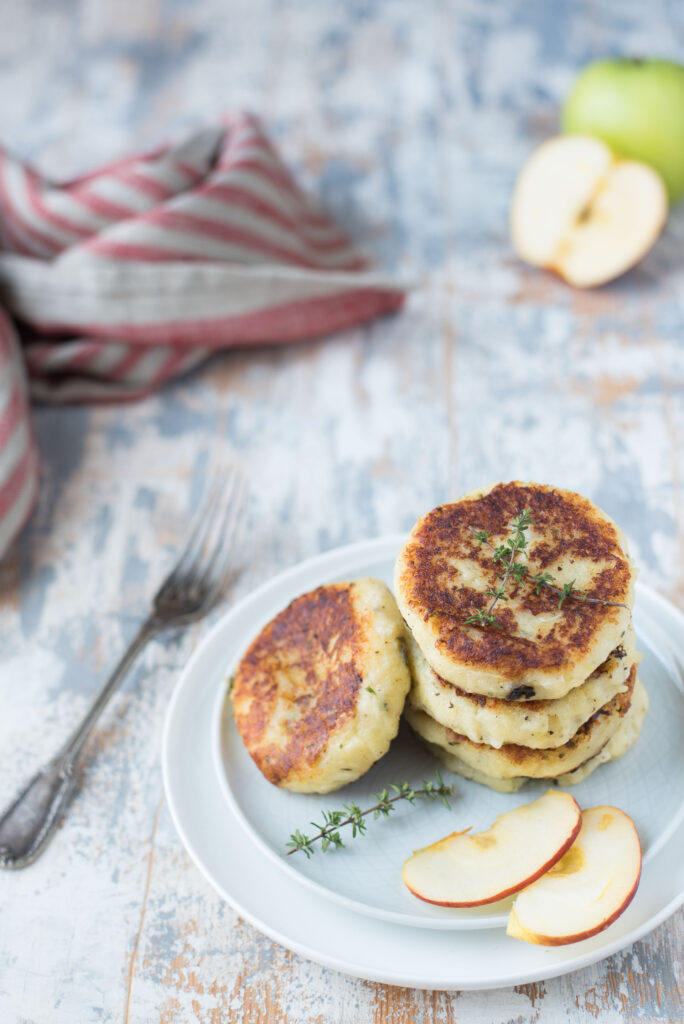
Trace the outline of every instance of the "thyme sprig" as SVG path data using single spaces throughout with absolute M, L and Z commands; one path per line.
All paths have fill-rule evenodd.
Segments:
M 516 556 L 520 554 L 527 555 L 528 538 L 524 535 L 534 521 L 529 510 L 525 510 L 511 521 L 512 536 L 496 547 L 490 541 L 491 534 L 483 530 L 470 527 L 474 537 L 480 548 L 484 543 L 493 553 L 493 563 L 505 562 L 506 570 L 500 577 L 501 582 L 497 588 L 490 588 L 485 593 L 492 596 L 492 600 L 486 610 L 481 609 L 466 618 L 464 624 L 489 625 L 501 628 L 492 612 L 498 601 L 510 599 L 505 592 L 509 578 L 513 578 L 516 583 L 521 584 L 525 582 L 532 585 L 537 596 L 544 589 L 548 589 L 558 597 L 558 608 L 562 609 L 564 603 L 568 599 L 604 606 L 628 608 L 627 604 L 589 597 L 586 593 L 575 588 L 576 579 L 559 586 L 552 575 L 546 572 L 533 575 L 524 563 L 516 562 Z
M 483 530 L 476 530 L 471 527 L 480 547 L 485 544 L 494 551 L 493 559 L 494 563 L 503 563 L 505 567 L 499 586 L 485 591 L 492 599 L 486 609 L 480 609 L 465 619 L 465 624 L 485 625 L 492 625 L 499 629 L 502 629 L 492 612 L 499 600 L 508 600 L 505 589 L 510 577 L 520 584 L 528 572 L 524 564 L 515 562 L 518 554 L 525 555 L 528 543 L 526 532 L 534 522 L 529 510 L 524 510 L 511 521 L 512 535 L 495 548 L 489 541 L 491 534 Z
M 352 838 L 365 834 L 367 826 L 366 817 L 372 813 L 374 821 L 381 817 L 388 817 L 395 808 L 397 802 L 405 800 L 412 804 L 420 797 L 432 801 L 439 799 L 449 809 L 448 797 L 452 792 L 452 787 L 444 783 L 439 770 L 436 774 L 437 782 L 424 780 L 421 788 L 412 788 L 407 781 L 398 785 L 392 784 L 373 796 L 377 803 L 363 811 L 356 803 L 343 804 L 342 809 L 322 812 L 323 823 L 310 822 L 318 832 L 312 836 L 305 835 L 298 829 L 291 834 L 286 857 L 301 850 L 309 859 L 315 852 L 314 843 L 320 841 L 320 848 L 322 852 L 345 846 L 339 831 L 343 827 L 351 825 L 351 834 Z M 390 791 L 394 791 L 395 795 L 390 795 Z

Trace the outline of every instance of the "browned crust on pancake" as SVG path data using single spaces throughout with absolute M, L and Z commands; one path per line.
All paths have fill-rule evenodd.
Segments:
M 503 744 L 498 751 L 513 764 L 519 764 L 528 759 L 532 753 L 540 762 L 547 757 L 557 759 L 560 751 L 572 751 L 578 743 L 590 735 L 600 718 L 606 715 L 618 715 L 621 719 L 629 708 L 636 679 L 637 665 L 633 665 L 625 685 L 626 689 L 596 711 L 587 721 L 582 724 L 573 737 L 559 748 L 532 749 L 528 747 L 514 744 Z M 474 747 L 484 747 L 488 745 L 474 742 L 466 736 L 447 728 L 446 731 L 449 741 L 453 743 L 461 743 L 465 742 Z
M 324 752 L 332 733 L 341 728 L 354 714 L 362 681 L 356 662 L 366 648 L 364 624 L 353 604 L 353 583 L 339 583 L 320 587 L 294 600 L 268 624 L 251 644 L 236 671 L 232 695 L 237 728 L 251 756 L 267 779 L 279 786 L 295 771 L 315 765 Z M 289 704 L 286 744 L 264 743 L 264 736 L 276 708 L 285 699 Z
M 468 692 L 460 687 L 446 680 L 433 670 L 431 671 L 441 686 L 448 687 L 453 690 L 455 695 L 468 700 L 480 707 L 487 707 L 493 711 L 504 713 L 512 706 L 520 705 L 530 712 L 544 711 L 549 702 L 542 699 L 514 699 L 510 696 L 503 698 L 492 697 L 481 694 Z M 610 659 L 621 656 L 617 653 L 623 648 L 619 644 L 605 661 L 596 669 L 595 674 L 608 669 Z M 532 688 L 520 687 L 521 690 Z M 625 686 L 630 681 L 628 677 Z
M 439 652 L 466 667 L 492 671 L 509 680 L 523 679 L 529 670 L 555 670 L 586 655 L 600 626 L 618 621 L 617 608 L 567 599 L 563 605 L 563 615 L 541 642 L 517 635 L 515 614 L 501 601 L 493 611 L 499 628 L 467 626 L 464 619 L 489 605 L 491 597 L 466 585 L 459 586 L 455 572 L 449 568 L 449 558 L 468 560 L 491 588 L 498 584 L 497 568 L 492 561 L 492 551 L 485 545 L 478 547 L 471 528 L 488 530 L 495 544 L 510 534 L 511 519 L 528 508 L 543 538 L 530 541 L 529 560 L 534 572 L 555 572 L 558 561 L 579 558 L 606 565 L 595 576 L 587 596 L 605 601 L 625 602 L 631 590 L 632 570 L 615 526 L 581 495 L 546 487 L 513 482 L 496 486 L 487 494 L 440 506 L 426 515 L 414 529 L 402 554 L 403 564 L 399 582 L 404 603 L 430 625 Z M 534 616 L 558 610 L 558 597 L 546 587 L 537 595 L 532 586 L 509 581 L 506 592 Z

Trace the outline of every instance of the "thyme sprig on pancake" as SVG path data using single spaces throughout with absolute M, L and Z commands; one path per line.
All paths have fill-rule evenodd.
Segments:
M 492 588 L 485 592 L 493 598 L 486 609 L 480 609 L 465 619 L 465 623 L 485 626 L 492 625 L 501 630 L 501 627 L 493 614 L 493 609 L 500 600 L 507 600 L 506 587 L 509 579 L 513 578 L 519 584 L 528 573 L 525 564 L 515 562 L 519 553 L 525 555 L 528 543 L 526 533 L 534 521 L 529 510 L 524 510 L 511 521 L 512 534 L 501 544 L 495 547 L 489 543 L 490 532 L 472 528 L 480 547 L 484 543 L 494 551 L 493 562 L 506 565 L 498 588 Z
M 381 817 L 387 817 L 394 809 L 397 802 L 405 800 L 412 804 L 420 798 L 432 801 L 439 799 L 450 810 L 448 797 L 452 792 L 453 787 L 445 784 L 438 770 L 436 776 L 437 782 L 424 780 L 421 788 L 414 789 L 406 781 L 399 785 L 393 784 L 374 795 L 377 802 L 363 811 L 356 803 L 343 804 L 342 809 L 322 812 L 323 823 L 310 822 L 319 831 L 310 838 L 298 829 L 289 837 L 287 856 L 299 851 L 304 852 L 308 860 L 315 852 L 314 843 L 320 841 L 320 848 L 322 852 L 345 846 L 339 831 L 343 827 L 351 825 L 351 835 L 353 839 L 366 833 L 367 823 L 364 819 L 372 813 L 374 821 Z M 396 795 L 389 795 L 392 790 Z
M 510 578 L 519 584 L 526 582 L 532 584 L 537 595 L 544 589 L 548 589 L 558 597 L 558 608 L 561 610 L 567 598 L 597 605 L 627 608 L 626 604 L 589 597 L 585 592 L 575 589 L 575 579 L 558 587 L 553 576 L 546 571 L 533 575 L 524 563 L 515 561 L 518 555 L 527 556 L 528 540 L 525 533 L 534 523 L 530 510 L 526 509 L 511 520 L 512 534 L 501 544 L 494 546 L 490 541 L 491 533 L 471 526 L 470 528 L 479 546 L 485 545 L 493 551 L 493 563 L 503 563 L 506 567 L 501 575 L 499 587 L 487 589 L 486 594 L 492 598 L 486 609 L 480 609 L 465 619 L 465 625 L 492 625 L 501 630 L 493 611 L 498 601 L 509 599 L 505 589 Z

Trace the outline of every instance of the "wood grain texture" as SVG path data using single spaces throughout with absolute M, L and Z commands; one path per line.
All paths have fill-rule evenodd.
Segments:
M 640 267 L 612 286 L 582 294 L 516 262 L 507 237 L 507 208 L 514 175 L 531 146 L 557 129 L 557 108 L 579 64 L 607 52 L 682 54 L 684 7 L 661 0 L 609 0 L 600 4 L 519 0 L 365 3 L 355 0 L 149 0 L 5 1 L 0 8 L 0 137 L 58 177 L 213 120 L 224 108 L 245 106 L 260 113 L 298 178 L 387 270 L 410 275 L 417 284 L 404 314 L 327 340 L 276 351 L 236 351 L 137 406 L 38 410 L 35 422 L 44 459 L 43 488 L 32 526 L 0 569 L 0 803 L 59 744 L 135 628 L 214 467 L 236 458 L 250 478 L 249 543 L 234 598 L 304 557 L 345 542 L 409 528 L 420 513 L 477 485 L 499 479 L 535 479 L 579 490 L 598 502 L 627 530 L 644 580 L 684 606 L 684 350 L 682 346 L 684 209 L 674 210 L 663 238 Z M 224 905 L 187 859 L 162 796 L 159 753 L 163 719 L 178 671 L 207 627 L 151 645 L 90 742 L 82 789 L 48 854 L 26 873 L 0 875 L 0 1002 L 3 1021 L 98 1022 L 283 1022 L 531 1024 L 681 1021 L 684 914 L 680 913 L 630 950 L 580 972 L 546 983 L 484 993 L 425 993 L 357 981 L 305 961 L 262 937 Z

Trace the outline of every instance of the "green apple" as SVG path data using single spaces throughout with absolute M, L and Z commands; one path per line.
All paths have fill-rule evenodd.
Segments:
M 684 66 L 673 62 L 653 59 L 616 59 L 600 61 L 589 65 L 579 75 L 564 105 L 562 117 L 563 130 L 567 133 L 594 136 L 602 140 L 618 155 L 632 158 L 649 164 L 661 174 L 666 184 L 670 202 L 674 202 L 684 194 Z
M 548 140 L 532 153 L 518 175 L 512 199 L 510 220 L 512 241 L 518 255 L 528 263 L 554 271 L 574 287 L 583 288 L 601 285 L 617 277 L 635 265 L 654 245 L 665 223 L 668 207 L 667 195 L 663 178 L 652 167 L 642 162 L 617 157 L 604 142 L 592 136 L 562 135 Z

